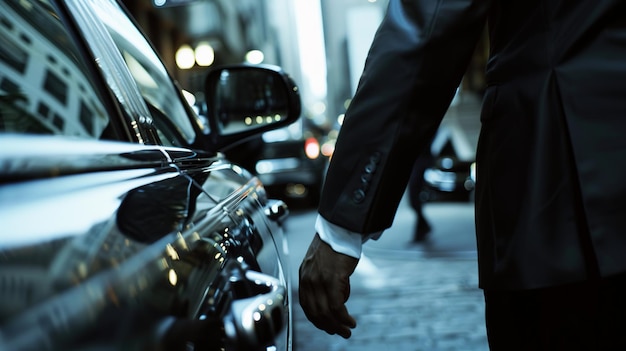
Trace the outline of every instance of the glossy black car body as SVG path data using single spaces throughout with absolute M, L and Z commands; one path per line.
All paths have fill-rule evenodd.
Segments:
M 0 3 L 0 237 L 0 350 L 291 350 L 291 297 L 285 245 L 281 224 L 289 212 L 284 203 L 269 199 L 260 180 L 224 157 L 220 150 L 257 134 L 292 123 L 300 114 L 298 90 L 287 75 L 274 66 L 235 66 L 216 69 L 206 78 L 206 97 L 211 107 L 206 125 L 193 112 L 158 57 L 122 7 L 115 0 L 46 1 L 33 0 L 7 0 Z M 268 116 L 257 123 L 248 116 Z

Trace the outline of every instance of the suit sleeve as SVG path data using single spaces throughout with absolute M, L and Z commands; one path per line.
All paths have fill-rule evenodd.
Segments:
M 456 91 L 485 25 L 491 0 L 390 0 L 386 14 L 373 40 L 356 93 L 346 114 L 327 175 L 318 211 L 329 222 L 351 231 L 366 234 L 384 230 L 391 225 L 417 155 L 426 147 L 434 135 Z

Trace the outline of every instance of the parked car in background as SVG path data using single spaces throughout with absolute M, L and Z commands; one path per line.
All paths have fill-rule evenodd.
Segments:
M 321 143 L 325 136 L 323 132 L 302 119 L 297 122 L 285 127 L 267 132 L 255 138 L 226 151 L 229 158 L 248 169 L 260 179 L 271 196 L 285 201 L 292 207 L 304 207 L 317 206 L 329 160 L 329 158 L 321 153 Z
M 297 86 L 279 67 L 238 65 L 213 69 L 206 78 L 205 96 L 211 107 L 203 120 L 198 118 L 152 48 L 123 7 L 115 0 L 54 1 L 50 0 L 6 0 L 0 3 L 0 222 L 0 350 L 15 351 L 38 350 L 290 350 L 292 345 L 290 273 L 282 224 L 289 212 L 284 202 L 270 199 L 260 179 L 225 157 L 222 150 L 234 144 L 296 121 L 301 113 Z
M 475 177 L 472 176 L 472 166 L 475 162 L 472 160 L 462 160 L 456 153 L 451 143 L 448 140 L 434 159 L 433 165 L 424 171 L 424 195 L 428 201 L 467 201 L 472 199 L 475 185 Z

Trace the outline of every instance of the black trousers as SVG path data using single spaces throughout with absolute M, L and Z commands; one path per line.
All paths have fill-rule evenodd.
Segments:
M 626 273 L 621 275 L 587 282 L 549 288 L 523 291 L 485 291 L 487 334 L 491 351 L 545 351 L 565 350 L 569 351 L 582 350 L 589 351 L 626 350 Z

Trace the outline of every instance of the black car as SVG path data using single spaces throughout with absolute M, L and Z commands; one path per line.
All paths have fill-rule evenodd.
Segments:
M 54 1 L 50 0 L 4 0 L 0 7 L 0 350 L 290 350 L 292 342 L 290 282 L 282 224 L 289 212 L 284 202 L 269 199 L 261 180 L 224 157 L 222 149 L 264 132 L 291 124 L 301 112 L 298 91 L 290 77 L 276 66 L 243 66 L 218 67 L 207 74 L 205 96 L 211 107 L 206 120 L 199 119 L 145 37 L 122 6 L 115 0 Z M 259 120 L 249 116 L 268 116 Z
M 289 126 L 267 132 L 224 152 L 228 157 L 252 172 L 260 179 L 271 196 L 285 201 L 291 207 L 303 208 L 317 206 L 329 160 L 321 151 L 321 141 L 325 137 L 322 133 L 307 125 L 302 120 Z
M 472 175 L 472 168 L 475 163 L 474 161 L 462 160 L 455 156 L 449 155 L 441 155 L 435 159 L 434 164 L 424 171 L 424 182 L 428 200 L 433 201 L 444 201 L 451 200 L 466 201 L 472 198 L 475 185 Z
M 420 195 L 425 201 L 467 201 L 473 199 L 475 183 L 475 178 L 472 173 L 475 162 L 471 159 L 464 159 L 460 157 L 450 138 L 445 137 L 437 142 L 441 144 L 437 147 L 437 152 L 433 154 L 430 166 L 426 168 L 423 174 L 423 189 Z M 446 135 L 447 131 L 441 134 Z

